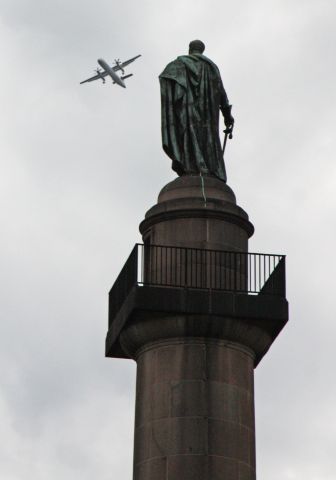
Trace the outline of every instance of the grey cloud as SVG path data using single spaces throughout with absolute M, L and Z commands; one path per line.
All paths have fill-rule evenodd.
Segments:
M 333 1 L 301 1 L 177 2 L 139 1 L 86 3 L 73 1 L 2 1 L 0 41 L 6 47 L 2 59 L 4 72 L 1 78 L 1 165 L 0 186 L 2 237 L 1 301 L 0 408 L 2 431 L 1 476 L 9 480 L 57 478 L 131 478 L 135 367 L 131 362 L 104 359 L 104 338 L 107 326 L 107 293 L 134 243 L 140 240 L 138 225 L 163 185 L 174 177 L 160 144 L 160 102 L 157 76 L 169 60 L 186 51 L 188 41 L 199 36 L 206 42 L 208 55 L 220 66 L 237 121 L 234 139 L 228 146 L 226 159 L 229 181 L 257 229 L 249 249 L 288 254 L 288 295 L 290 303 L 290 322 L 256 372 L 257 452 L 259 478 L 321 480 L 330 480 L 335 470 L 333 408 L 336 392 L 333 372 L 335 327 L 333 317 L 335 210 L 334 118 L 335 104 L 335 69 L 333 57 L 335 5 Z M 122 58 L 141 52 L 143 56 L 130 69 L 134 74 L 125 91 L 109 85 L 79 85 L 79 81 L 92 73 L 97 57 Z

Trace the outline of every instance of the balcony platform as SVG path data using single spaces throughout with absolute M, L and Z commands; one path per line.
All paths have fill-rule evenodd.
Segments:
M 158 337 L 160 329 L 160 318 L 166 325 L 170 318 L 172 325 L 172 336 L 176 336 L 178 331 L 186 337 L 211 337 L 220 335 L 230 341 L 242 341 L 242 334 L 245 342 L 254 346 L 256 367 L 273 342 L 288 321 L 288 304 L 286 299 L 277 295 L 266 295 L 261 293 L 257 295 L 221 291 L 217 290 L 138 285 L 134 285 L 130 291 L 116 315 L 111 319 L 106 339 L 106 357 L 131 358 L 123 349 L 120 342 L 120 334 L 129 325 L 147 319 L 153 329 L 153 319 L 157 327 L 153 333 L 153 341 Z M 256 350 L 255 344 L 259 346 Z

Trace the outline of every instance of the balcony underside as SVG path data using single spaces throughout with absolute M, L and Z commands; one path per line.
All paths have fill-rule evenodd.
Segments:
M 255 351 L 256 356 L 255 365 L 258 364 L 288 320 L 288 304 L 285 298 L 273 295 L 251 295 L 242 293 L 226 292 L 216 290 L 134 285 L 116 315 L 109 319 L 109 328 L 106 340 L 106 357 L 130 358 L 120 345 L 120 333 L 132 323 L 136 322 L 156 319 L 155 323 L 158 329 L 160 328 L 160 318 L 164 318 L 165 325 L 171 316 L 173 323 L 178 315 L 190 320 L 183 323 L 183 336 L 187 337 L 204 336 L 214 337 L 214 329 L 205 327 L 205 324 L 210 325 L 230 325 L 227 331 L 233 331 L 235 326 L 247 331 L 250 337 L 259 335 L 269 339 L 264 345 Z M 253 338 L 253 342 L 258 342 L 258 338 Z

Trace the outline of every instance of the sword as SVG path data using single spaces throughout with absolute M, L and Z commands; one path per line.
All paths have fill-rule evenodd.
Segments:
M 224 140 L 222 151 L 223 156 L 224 156 L 225 148 L 226 148 L 227 138 L 232 139 L 233 137 L 232 131 L 233 131 L 234 124 L 233 123 L 230 127 L 225 129 L 224 131 L 225 135 Z

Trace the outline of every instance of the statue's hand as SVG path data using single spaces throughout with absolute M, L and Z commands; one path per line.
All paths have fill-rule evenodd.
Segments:
M 232 115 L 231 114 L 224 116 L 224 122 L 226 127 L 228 128 L 232 127 L 234 123 L 234 119 Z
M 222 107 L 222 112 L 224 117 L 224 121 L 226 128 L 230 129 L 233 125 L 234 123 L 234 119 L 231 113 L 232 105 L 229 105 L 229 104 Z

